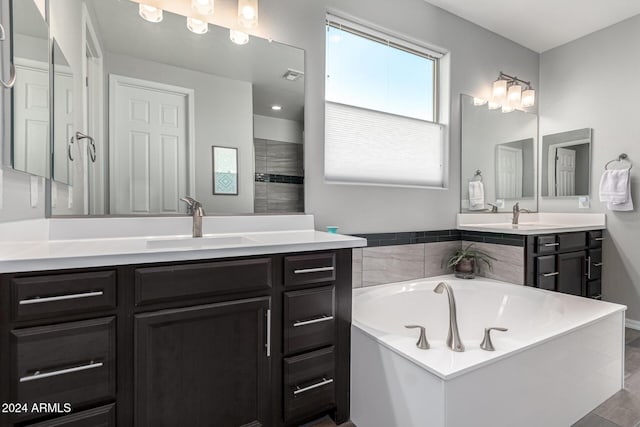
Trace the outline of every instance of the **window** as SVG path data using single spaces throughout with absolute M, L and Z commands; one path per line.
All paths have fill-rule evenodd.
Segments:
M 350 183 L 428 187 L 443 186 L 444 164 L 443 127 L 437 123 L 438 115 L 437 91 L 438 59 L 443 55 L 331 16 L 327 20 L 326 31 L 325 138 L 325 176 L 328 181 Z

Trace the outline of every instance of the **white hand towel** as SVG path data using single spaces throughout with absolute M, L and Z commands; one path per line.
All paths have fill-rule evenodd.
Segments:
M 601 177 L 599 193 L 600 193 L 600 201 L 620 204 L 626 202 L 630 196 L 629 189 L 630 169 L 615 169 L 613 170 L 605 170 Z
M 482 181 L 469 181 L 469 198 L 470 210 L 485 210 L 484 203 L 484 189 Z

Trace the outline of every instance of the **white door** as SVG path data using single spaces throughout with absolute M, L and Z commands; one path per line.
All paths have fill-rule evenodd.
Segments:
M 521 149 L 507 147 L 499 145 L 497 148 L 497 180 L 496 197 L 504 199 L 518 199 L 522 197 L 523 175 L 523 153 Z
M 74 82 L 72 73 L 70 68 L 56 65 L 56 70 L 54 74 L 54 86 L 55 90 L 54 105 L 54 169 L 53 174 L 56 181 L 73 185 L 73 176 L 69 156 L 69 144 L 74 132 L 73 89 Z
M 188 160 L 189 116 L 189 97 L 193 96 L 191 90 L 152 82 L 110 75 L 110 174 L 111 214 L 166 214 L 186 212 L 186 207 L 178 200 L 188 194 Z
M 47 64 L 28 59 L 16 58 L 16 81 L 14 89 L 14 168 L 23 171 L 42 176 L 46 176 L 48 170 L 47 163 L 48 159 L 50 135 L 49 118 L 49 73 Z
M 556 160 L 555 175 L 556 189 L 555 196 L 571 196 L 575 195 L 575 181 L 576 159 L 576 151 L 558 147 L 556 150 Z

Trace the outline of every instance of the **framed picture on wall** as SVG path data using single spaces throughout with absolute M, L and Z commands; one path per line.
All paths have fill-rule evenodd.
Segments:
M 213 195 L 238 195 L 238 161 L 237 148 L 224 147 L 218 146 L 212 146 L 213 181 Z

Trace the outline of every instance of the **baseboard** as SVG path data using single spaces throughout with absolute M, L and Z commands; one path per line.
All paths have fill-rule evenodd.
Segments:
M 633 319 L 626 318 L 626 325 L 624 325 L 628 328 L 636 330 L 640 330 L 640 321 L 636 320 L 631 320 Z

